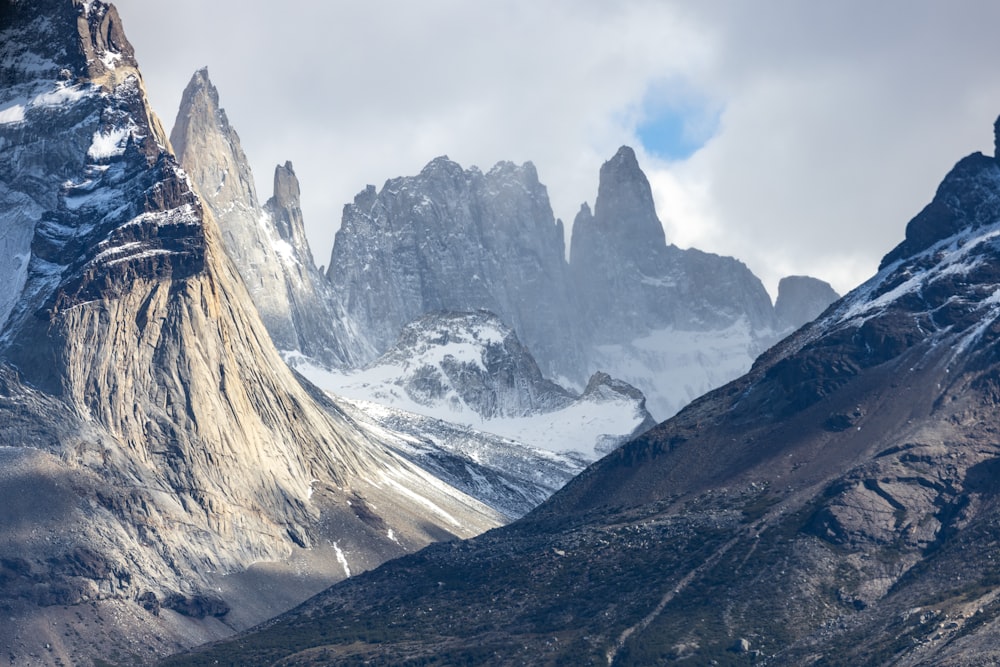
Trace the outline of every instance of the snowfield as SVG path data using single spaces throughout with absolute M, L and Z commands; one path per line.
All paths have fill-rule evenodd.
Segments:
M 623 397 L 607 398 L 582 398 L 556 410 L 517 417 L 484 418 L 460 400 L 454 392 L 450 392 L 441 400 L 430 402 L 415 401 L 397 381 L 408 369 L 404 366 L 380 365 L 357 371 L 342 371 L 326 369 L 303 356 L 285 353 L 286 361 L 311 382 L 332 395 L 365 402 L 371 406 L 382 405 L 433 419 L 454 423 L 554 453 L 573 453 L 588 461 L 596 460 L 627 439 L 645 419 L 636 402 Z M 472 352 L 466 343 L 459 343 L 454 351 L 457 358 L 468 358 Z M 442 351 L 440 359 L 448 354 Z

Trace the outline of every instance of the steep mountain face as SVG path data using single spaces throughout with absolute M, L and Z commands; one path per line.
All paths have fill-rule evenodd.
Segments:
M 291 360 L 294 366 L 315 384 L 337 395 L 368 401 L 459 424 L 555 452 L 573 451 L 591 461 L 656 424 L 645 408 L 645 397 L 636 388 L 600 373 L 594 375 L 583 395 L 578 395 L 543 377 L 531 354 L 513 331 L 491 313 L 479 311 L 471 313 L 430 313 L 405 326 L 395 346 L 361 370 L 339 373 L 317 368 L 304 360 Z
M 515 329 L 548 377 L 555 377 L 579 366 L 580 346 L 565 334 L 574 328 L 573 297 L 567 278 L 562 223 L 554 220 L 544 185 L 540 184 L 533 164 L 499 163 L 485 175 L 476 168 L 465 170 L 443 156 L 432 161 L 415 177 L 391 179 L 377 192 L 371 185 L 346 207 L 332 253 L 328 276 L 352 316 L 381 353 L 393 345 L 404 325 L 429 312 L 487 310 L 497 314 Z
M 257 633 L 196 656 L 186 656 L 184 664 L 211 664 L 211 659 L 237 659 L 243 664 L 320 664 L 324 662 L 421 660 L 428 664 L 665 664 L 982 665 L 997 662 L 996 633 L 1000 623 L 995 555 L 997 541 L 1000 374 L 1000 168 L 996 159 L 976 154 L 961 161 L 942 183 L 932 204 L 909 224 L 905 241 L 885 257 L 880 273 L 760 357 L 748 374 L 698 400 L 672 419 L 599 461 L 522 521 L 458 545 L 432 547 L 332 589 Z
M 273 195 L 263 206 L 258 201 L 252 172 L 238 136 L 220 105 L 218 92 L 209 77 L 207 68 L 195 73 L 184 92 L 170 139 L 179 161 L 219 224 L 226 252 L 236 265 L 275 344 L 282 350 L 299 351 L 327 365 L 338 366 L 354 365 L 370 358 L 374 352 L 335 299 L 325 278 L 316 267 L 305 234 L 299 199 L 299 185 L 290 161 L 275 168 Z
M 623 146 L 601 169 L 598 194 L 593 213 L 585 203 L 574 221 L 569 270 L 577 288 L 591 348 L 588 370 L 603 370 L 640 388 L 648 396 L 651 412 L 660 417 L 672 415 L 691 400 L 748 370 L 754 358 L 776 340 L 781 332 L 769 296 L 760 281 L 745 265 L 734 259 L 666 244 L 663 227 L 656 215 L 650 186 L 631 149 Z
M 585 204 L 574 222 L 570 261 L 573 279 L 582 291 L 582 298 L 596 343 L 628 341 L 654 330 L 669 327 L 688 330 L 723 329 L 744 317 L 753 331 L 772 331 L 775 327 L 772 304 L 764 287 L 746 266 L 734 259 L 691 250 L 685 251 L 666 243 L 662 225 L 656 215 L 650 186 L 630 148 L 622 147 L 601 169 L 598 194 L 593 215 Z
M 826 282 L 807 276 L 789 276 L 779 280 L 778 293 L 774 308 L 779 327 L 786 331 L 792 331 L 820 316 L 825 308 L 840 298 L 836 291 Z
M 502 517 L 368 438 L 336 405 L 298 382 L 274 348 L 234 267 L 223 252 L 218 227 L 170 153 L 165 133 L 148 107 L 138 67 L 114 7 L 94 0 L 0 1 L 0 199 L 0 224 L 7 253 L 2 261 L 3 328 L 0 334 L 0 486 L 0 595 L 5 611 L 0 640 L 16 664 L 79 664 L 93 657 L 136 662 L 244 627 L 293 604 L 329 582 L 445 536 L 467 536 L 498 524 Z
M 428 312 L 490 310 L 510 325 L 538 361 L 544 375 L 581 388 L 595 372 L 606 372 L 642 390 L 653 415 L 670 416 L 697 396 L 747 371 L 756 355 L 795 327 L 777 317 L 764 287 L 746 266 L 734 259 L 666 244 L 663 228 L 656 215 L 650 187 L 631 149 L 624 147 L 601 168 L 599 191 L 593 215 L 585 204 L 573 225 L 570 263 L 565 262 L 561 223 L 553 221 L 547 195 L 530 163 L 520 167 L 501 162 L 485 176 L 474 168 L 467 171 L 443 157 L 433 161 L 417 177 L 392 179 L 378 192 L 369 186 L 346 209 L 331 259 L 329 277 L 361 332 L 382 352 L 388 350 L 405 324 Z M 794 297 L 809 303 L 796 308 L 820 312 L 834 299 L 831 294 L 815 290 Z

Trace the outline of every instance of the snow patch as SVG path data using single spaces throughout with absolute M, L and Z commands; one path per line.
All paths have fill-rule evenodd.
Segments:
M 301 355 L 290 358 L 286 353 L 285 360 L 312 383 L 335 395 L 370 403 L 366 410 L 376 410 L 379 404 L 431 418 L 457 424 L 554 453 L 575 452 L 590 462 L 607 453 L 608 443 L 620 441 L 633 432 L 644 420 L 636 402 L 623 397 L 612 400 L 579 400 L 563 408 L 522 417 L 497 417 L 487 420 L 458 400 L 454 390 L 440 400 L 424 404 L 415 400 L 394 383 L 405 374 L 405 365 L 380 365 L 365 371 L 336 371 L 323 368 Z M 473 362 L 469 344 L 459 343 L 445 346 L 434 355 L 442 360 L 447 349 L 453 358 L 460 359 L 464 356 Z M 744 350 L 738 365 L 750 367 Z M 474 362 L 481 364 L 477 347 Z M 489 335 L 490 331 L 485 329 L 483 336 Z M 428 360 L 421 357 L 420 364 Z
M 109 69 L 114 70 L 122 57 L 120 53 L 106 51 L 100 58 L 101 62 Z
M 15 103 L 0 110 L 0 125 L 13 124 L 23 122 L 25 118 L 26 107 L 23 104 L 15 102 Z
M 339 546 L 337 542 L 333 542 L 333 546 L 338 562 L 343 568 L 346 577 L 351 577 L 351 571 L 346 556 L 343 551 Z
M 30 99 L 23 96 L 5 101 L 0 109 L 0 125 L 6 125 L 24 122 L 28 109 L 52 107 L 74 103 L 81 99 L 91 96 L 96 91 L 93 86 L 69 85 L 65 82 L 58 82 L 54 89 L 36 95 Z
M 106 159 L 119 156 L 123 154 L 125 150 L 124 142 L 126 138 L 129 134 L 129 130 L 122 128 L 116 128 L 108 132 L 95 132 L 93 136 L 92 143 L 87 153 L 88 157 L 95 160 Z
M 286 241 L 282 239 L 274 239 L 272 242 L 274 250 L 282 261 L 287 264 L 297 263 L 298 262 L 294 248 Z
M 31 107 L 50 107 L 73 103 L 91 95 L 95 90 L 89 86 L 71 86 L 64 83 L 59 83 L 55 90 L 37 95 L 31 102 Z

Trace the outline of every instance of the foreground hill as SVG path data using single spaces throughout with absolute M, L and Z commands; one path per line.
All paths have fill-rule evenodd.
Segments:
M 904 241 L 887 255 L 877 275 L 761 357 L 747 375 L 701 398 L 673 418 L 599 461 L 521 521 L 464 542 L 435 545 L 339 585 L 234 642 L 216 645 L 167 664 L 315 665 L 324 664 L 682 664 L 981 665 L 1000 661 L 998 581 L 1000 430 L 1000 164 L 978 152 L 962 160 L 945 178 L 932 202 L 908 224 Z

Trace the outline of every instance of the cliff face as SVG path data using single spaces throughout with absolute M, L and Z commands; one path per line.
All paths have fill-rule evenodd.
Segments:
M 771 301 L 761 283 L 746 266 L 734 259 L 667 245 L 662 226 L 656 215 L 649 183 L 641 170 L 631 149 L 624 147 L 601 168 L 599 189 L 593 215 L 585 204 L 574 222 L 570 263 L 573 278 L 583 293 L 582 300 L 594 325 L 596 342 L 622 342 L 667 327 L 688 330 L 723 329 L 744 318 L 752 331 L 762 332 L 776 329 Z
M 219 224 L 224 248 L 242 277 L 275 345 L 281 350 L 301 352 L 329 366 L 353 365 L 369 359 L 374 352 L 335 299 L 325 278 L 316 267 L 305 234 L 299 199 L 299 185 L 291 162 L 275 168 L 273 196 L 262 206 L 258 199 L 251 169 L 236 132 L 219 102 L 219 95 L 206 69 L 195 72 L 183 95 L 170 138 L 179 162 Z
M 828 283 L 808 276 L 789 276 L 779 280 L 778 295 L 775 302 L 775 315 L 781 328 L 791 331 L 800 327 L 820 316 L 827 306 L 838 300 L 839 296 Z
M 386 352 L 407 323 L 429 312 L 489 310 L 511 327 L 536 359 L 544 375 L 582 388 L 594 372 L 606 372 L 640 389 L 648 397 L 650 410 L 656 417 L 667 417 L 701 394 L 745 372 L 758 354 L 793 328 L 777 317 L 763 285 L 744 264 L 734 259 L 667 244 L 648 183 L 631 149 L 624 147 L 602 167 L 594 211 L 585 203 L 573 224 L 570 262 L 565 262 L 561 222 L 553 222 L 547 194 L 531 165 L 499 164 L 485 175 L 474 168 L 466 170 L 443 157 L 433 161 L 416 177 L 392 179 L 379 191 L 370 186 L 345 208 L 343 223 L 337 234 L 328 275 L 345 308 L 378 351 Z M 817 313 L 830 303 L 830 295 L 816 292 L 802 298 L 816 300 Z
M 465 170 L 443 156 L 429 163 L 418 176 L 389 180 L 379 192 L 370 186 L 345 208 L 342 226 L 337 235 L 327 275 L 349 311 L 380 352 L 390 348 L 403 326 L 422 314 L 438 311 L 489 310 L 511 326 L 532 352 L 546 376 L 557 376 L 579 366 L 580 346 L 565 334 L 574 327 L 573 296 L 567 277 L 562 225 L 554 220 L 544 186 L 540 184 L 534 166 L 501 163 L 485 174 L 476 169 Z
M 589 370 L 603 370 L 641 389 L 647 395 L 651 412 L 660 419 L 671 415 L 693 399 L 748 370 L 754 358 L 782 335 L 769 297 L 759 279 L 739 260 L 667 244 L 662 226 L 656 214 L 650 187 L 631 149 L 623 146 L 601 169 L 598 193 L 593 212 L 585 203 L 574 221 L 571 246 L 570 271 L 584 318 L 579 330 L 589 338 Z
M 38 651 L 35 641 L 50 644 L 49 661 L 77 662 L 97 647 L 139 653 L 172 649 L 243 627 L 302 599 L 320 585 L 446 535 L 469 536 L 497 524 L 499 516 L 368 439 L 336 406 L 300 384 L 279 357 L 233 264 L 223 251 L 217 224 L 176 163 L 162 128 L 147 106 L 139 71 L 114 8 L 102 2 L 52 1 L 0 5 L 0 54 L 5 78 L 0 94 L 0 229 L 5 229 L 0 347 L 0 436 L 4 460 L 0 491 L 6 507 L 0 550 L 0 594 L 13 613 L 0 634 L 15 658 Z M 238 578 L 252 563 L 285 561 L 309 547 L 309 575 L 278 595 L 264 595 Z M 86 625 L 112 610 L 114 619 L 95 632 Z M 63 617 L 77 633 L 51 629 Z M 233 197 L 253 195 L 244 182 Z

